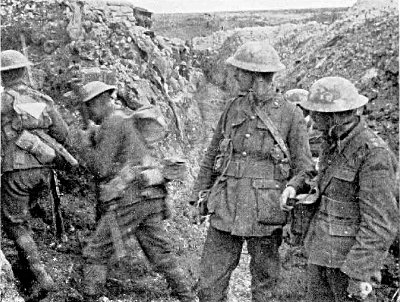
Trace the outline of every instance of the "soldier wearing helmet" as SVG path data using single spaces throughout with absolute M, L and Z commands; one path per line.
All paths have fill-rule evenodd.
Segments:
M 397 169 L 396 158 L 385 142 L 367 126 L 361 115 L 363 106 L 367 104 L 368 98 L 359 94 L 352 82 L 340 77 L 326 77 L 317 81 L 311 86 L 309 97 L 301 106 L 310 111 L 316 127 L 322 131 L 324 138 L 319 164 L 320 168 L 314 185 L 310 186 L 311 173 L 299 174 L 290 181 L 282 195 L 282 208 L 288 210 L 292 209 L 287 204 L 287 198 L 293 197 L 298 193 L 315 192 L 316 210 L 305 239 L 305 246 L 308 256 L 309 285 L 307 301 L 354 301 L 358 299 L 365 301 L 376 301 L 373 288 L 382 280 L 380 271 L 384 259 L 395 236 L 399 223 L 399 210 L 395 198 L 395 176 Z
M 312 170 L 312 162 L 308 142 L 306 126 L 301 110 L 278 93 L 273 82 L 274 73 L 285 69 L 273 47 L 265 42 L 248 42 L 240 47 L 226 62 L 236 68 L 236 77 L 242 92 L 228 103 L 219 121 L 212 140 L 201 165 L 201 169 L 194 186 L 190 204 L 195 205 L 199 200 L 204 210 L 201 214 L 210 214 L 210 224 L 200 265 L 199 296 L 201 302 L 225 301 L 230 277 L 239 260 L 245 240 L 251 257 L 250 269 L 252 276 L 252 301 L 266 301 L 271 298 L 280 273 L 280 263 L 278 249 L 282 240 L 282 228 L 286 221 L 286 214 L 279 208 L 279 196 L 289 178 L 303 170 Z M 194 206 L 190 215 L 198 215 Z
M 302 103 L 306 102 L 309 94 L 308 90 L 300 89 L 292 89 L 284 92 L 284 98 L 288 101 L 294 104 L 302 109 L 304 118 L 306 122 L 309 139 L 310 148 L 313 159 L 317 160 L 319 154 L 321 141 L 322 139 L 321 135 L 321 131 L 315 129 L 313 120 L 312 120 L 308 110 L 307 110 L 302 107 Z
M 33 207 L 40 192 L 48 192 L 49 180 L 53 175 L 52 168 L 58 158 L 56 151 L 41 140 L 37 134 L 49 135 L 60 143 L 65 143 L 69 129 L 56 109 L 53 101 L 50 97 L 39 92 L 26 85 L 23 80 L 26 72 L 26 67 L 33 64 L 21 53 L 14 50 L 1 51 L 1 79 L 4 89 L 1 94 L 1 138 L 2 156 L 1 199 L 2 221 L 5 232 L 15 243 L 22 261 L 26 263 L 36 281 L 32 293 L 31 299 L 35 299 L 39 295 L 55 290 L 53 279 L 46 271 L 45 267 L 41 260 L 37 245 L 32 238 L 29 217 L 29 209 Z
M 163 132 L 161 127 L 151 127 L 152 123 L 163 125 L 159 120 L 160 116 L 151 108 L 140 109 L 133 113 L 133 117 L 115 106 L 111 96 L 117 88 L 95 80 L 83 86 L 80 90 L 80 97 L 90 122 L 87 130 L 81 132 L 81 138 L 78 143 L 78 151 L 81 155 L 82 159 L 95 177 L 97 192 L 97 223 L 95 232 L 88 240 L 82 252 L 85 259 L 85 265 L 83 271 L 82 291 L 86 298 L 90 299 L 100 296 L 105 285 L 107 274 L 107 264 L 114 254 L 118 260 L 126 255 L 126 242 L 133 237 L 137 239 L 145 254 L 158 272 L 164 274 L 171 288 L 173 295 L 181 301 L 190 302 L 195 301 L 195 296 L 183 272 L 179 267 L 162 221 L 169 215 L 165 199 L 166 195 L 165 179 L 159 162 L 151 156 L 146 142 L 154 142 L 157 138 L 157 134 L 149 133 L 154 131 Z M 142 132 L 150 127 L 152 131 L 148 133 L 150 137 Z M 139 123 L 138 119 L 144 119 L 143 125 Z

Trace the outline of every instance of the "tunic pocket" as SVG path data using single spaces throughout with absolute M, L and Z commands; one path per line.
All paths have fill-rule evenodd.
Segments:
M 256 179 L 252 181 L 252 183 L 256 195 L 257 211 L 257 221 L 262 224 L 275 225 L 285 225 L 287 218 L 287 213 L 280 209 L 280 204 L 279 200 L 281 192 L 281 183 L 274 180 Z
M 337 168 L 331 175 L 331 179 L 325 191 L 325 195 L 327 195 L 335 200 L 339 200 L 343 202 L 350 202 L 355 201 L 358 183 L 356 180 L 357 175 L 357 171 L 349 168 L 350 167 L 342 167 Z
M 222 202 L 221 198 L 226 198 L 226 177 L 222 177 L 217 184 L 212 187 L 209 194 L 207 201 L 207 206 L 208 214 L 212 214 L 215 213 L 216 206 L 217 204 Z

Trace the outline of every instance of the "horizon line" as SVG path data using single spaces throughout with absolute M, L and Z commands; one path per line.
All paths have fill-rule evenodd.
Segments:
M 203 14 L 224 13 L 230 13 L 251 12 L 256 12 L 277 11 L 283 11 L 304 10 L 310 10 L 331 9 L 348 9 L 352 7 L 353 6 L 340 6 L 334 7 L 329 6 L 327 7 L 311 7 L 305 8 L 307 7 L 301 8 L 282 8 L 260 9 L 239 10 L 225 11 L 201 11 L 195 12 L 197 11 L 189 12 L 150 12 L 156 15 L 175 14 Z

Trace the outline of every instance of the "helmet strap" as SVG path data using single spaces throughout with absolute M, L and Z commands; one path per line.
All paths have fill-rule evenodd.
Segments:
M 360 119 L 355 110 L 337 113 L 333 113 L 333 114 L 329 122 L 331 123 L 328 132 L 328 136 L 334 141 L 338 141 L 338 142 L 346 136 L 358 123 Z

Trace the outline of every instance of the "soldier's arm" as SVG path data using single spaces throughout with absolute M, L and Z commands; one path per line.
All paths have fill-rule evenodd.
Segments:
M 122 151 L 124 145 L 126 145 L 126 137 L 124 123 L 120 119 L 112 118 L 102 124 L 99 132 L 97 141 L 93 149 L 91 157 L 94 159 L 90 161 L 92 165 L 92 170 L 96 172 L 100 178 L 114 176 L 122 164 L 118 159 Z
M 119 160 L 122 164 L 127 163 L 131 165 L 142 165 L 143 157 L 150 157 L 150 152 L 146 147 L 139 132 L 136 127 L 134 122 L 130 119 L 125 119 L 121 126 L 122 126 L 121 134 L 123 139 L 122 140 L 121 145 L 118 156 L 119 156 Z
M 199 192 L 210 188 L 215 180 L 217 176 L 213 170 L 214 162 L 219 150 L 219 142 L 223 139 L 222 128 L 222 124 L 224 119 L 222 115 L 218 123 L 212 139 L 208 147 L 204 157 L 200 166 L 200 170 L 197 177 L 193 187 L 192 194 L 189 201 L 190 204 L 194 204 L 198 197 Z
M 356 236 L 356 242 L 348 254 L 346 260 L 341 269 L 345 273 L 351 278 L 367 282 L 381 281 L 379 279 L 381 266 L 389 248 L 393 241 L 399 226 L 399 209 L 394 194 L 395 183 L 396 163 L 393 154 L 388 150 L 384 148 L 375 148 L 369 151 L 365 161 L 363 162 L 359 176 L 359 183 L 360 189 L 358 198 L 360 207 L 361 221 L 359 229 Z
M 52 125 L 49 127 L 48 134 L 58 141 L 59 143 L 64 144 L 66 141 L 68 137 L 69 129 L 67 125 L 63 119 L 61 115 L 56 108 L 54 102 L 51 98 L 47 96 L 42 96 L 44 97 L 49 109 L 48 112 L 50 117 L 52 121 Z
M 10 95 L 5 92 L 2 92 L 1 95 L 1 114 L 6 115 L 11 113 L 13 109 L 13 107 L 12 105 L 14 100 Z
M 295 188 L 297 192 L 304 190 L 307 190 L 307 183 L 316 175 L 314 164 L 313 162 L 309 144 L 309 136 L 308 138 L 306 123 L 300 109 L 296 107 L 293 113 L 293 117 L 287 141 L 291 157 L 292 178 L 287 185 Z

